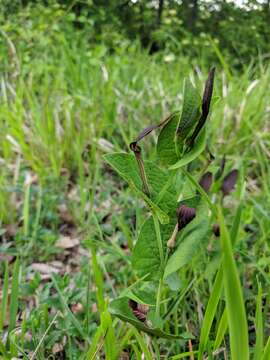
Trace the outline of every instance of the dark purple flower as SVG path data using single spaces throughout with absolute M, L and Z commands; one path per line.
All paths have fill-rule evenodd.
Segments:
M 219 237 L 220 235 L 220 228 L 219 224 L 216 223 L 214 224 L 212 230 L 213 228 L 213 232 L 216 237 Z
M 223 180 L 223 182 L 221 188 L 222 191 L 224 196 L 228 195 L 234 188 L 237 180 L 238 174 L 238 170 L 235 169 L 228 173 Z
M 201 178 L 199 182 L 200 186 L 208 193 L 210 188 L 212 184 L 213 178 L 213 176 L 211 172 L 206 172 Z
M 178 219 L 178 230 L 179 230 L 183 229 L 186 225 L 194 219 L 196 215 L 196 209 L 191 207 L 189 207 L 183 204 L 183 205 L 180 206 L 177 211 Z
M 131 299 L 130 298 L 128 304 L 132 311 L 135 317 L 139 320 L 143 322 L 145 322 L 147 319 L 147 314 L 149 310 L 149 306 L 142 304 L 140 304 L 135 301 Z

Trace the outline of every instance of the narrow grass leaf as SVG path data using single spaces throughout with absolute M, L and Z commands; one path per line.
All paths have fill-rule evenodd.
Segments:
M 262 288 L 260 283 L 259 282 L 258 289 L 258 293 L 256 301 L 256 310 L 255 321 L 256 337 L 256 341 L 254 353 L 254 360 L 260 360 L 262 356 L 263 348 L 264 329 L 263 326 L 262 305 Z
M 9 262 L 5 261 L 4 266 L 3 289 L 2 292 L 1 311 L 0 316 L 0 331 L 2 331 L 6 317 L 7 308 L 8 300 L 8 284 L 9 274 L 8 267 L 8 263 Z
M 9 356 L 5 346 L 0 337 L 0 355 L 3 355 L 3 359 L 6 360 L 6 359 L 10 359 L 10 356 Z
M 214 284 L 211 293 L 207 306 L 201 330 L 199 350 L 199 354 L 198 356 L 199 360 L 202 359 L 203 353 L 206 347 L 208 341 L 211 328 L 216 312 L 217 307 L 219 302 L 223 286 L 223 279 L 222 262 L 216 276 Z M 236 242 L 239 231 L 241 221 L 243 206 L 243 202 L 241 201 L 238 207 L 234 218 L 232 227 L 230 233 L 231 241 L 233 247 Z M 223 322 L 219 324 L 221 325 L 219 337 L 216 336 L 216 342 L 215 340 L 214 350 L 220 345 L 215 345 L 217 341 L 220 344 L 222 340 L 221 335 L 226 333 L 227 322 L 227 317 L 225 314 L 226 309 L 224 309 L 221 319 L 223 319 Z
M 186 352 L 170 357 L 169 360 L 173 360 L 184 359 L 189 357 L 191 359 L 195 357 L 193 356 L 198 354 L 198 351 L 189 351 L 187 352 Z
M 134 330 L 134 334 L 139 345 L 141 349 L 142 353 L 143 353 L 141 358 L 145 358 L 147 360 L 153 360 L 153 357 L 149 350 L 149 346 L 145 341 L 142 335 L 135 329 Z
M 225 296 L 229 327 L 230 340 L 231 354 L 232 360 L 249 360 L 248 330 L 247 326 L 247 322 L 243 297 L 240 280 L 238 274 L 236 264 L 233 255 L 231 240 L 227 227 L 226 227 L 221 207 L 218 208 L 219 221 L 221 229 L 221 243 L 223 255 L 223 272 Z
M 223 339 L 227 330 L 228 326 L 228 320 L 226 308 L 225 308 L 223 312 L 217 329 L 216 336 L 213 348 L 216 350 L 220 347 Z
M 101 315 L 101 322 L 103 329 L 103 333 L 106 334 L 105 337 L 105 349 L 106 359 L 110 360 L 114 360 L 116 358 L 117 352 L 117 348 L 118 348 L 114 332 L 113 324 L 112 323 L 112 318 L 107 308 Z M 106 333 L 105 331 L 106 328 Z
M 20 262 L 18 258 L 17 258 L 15 262 L 12 277 L 11 287 L 10 302 L 10 309 L 9 324 L 8 331 L 10 332 L 15 328 L 16 324 L 16 320 L 18 309 L 19 288 L 20 267 Z
M 263 355 L 261 360 L 269 360 L 270 358 L 270 335 L 268 339 L 268 340 L 264 349 Z
M 100 324 L 96 331 L 96 332 L 91 342 L 91 344 L 87 351 L 85 359 L 88 360 L 95 360 L 97 357 L 97 355 L 103 345 L 104 341 L 104 336 L 105 338 L 107 329 L 103 323 L 103 326 Z M 108 323 L 107 326 L 108 328 Z
M 101 314 L 105 309 L 105 303 L 103 291 L 103 285 L 104 287 L 102 273 L 98 264 L 97 259 L 96 249 L 93 247 L 91 247 L 91 263 L 93 271 L 95 284 L 96 286 L 96 295 L 98 308 Z
M 200 360 L 202 359 L 204 350 L 205 350 L 209 339 L 209 335 L 210 331 L 219 301 L 222 289 L 223 284 L 223 280 L 222 267 L 220 267 L 215 278 L 214 284 L 212 289 L 211 290 L 211 294 L 207 304 L 207 306 L 204 317 L 201 329 L 200 338 L 198 358 Z

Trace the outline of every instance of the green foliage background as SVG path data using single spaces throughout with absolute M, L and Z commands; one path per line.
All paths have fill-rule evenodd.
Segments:
M 270 210 L 270 135 L 269 1 L 245 1 L 241 8 L 231 1 L 145 1 L 111 0 L 55 1 L 1 0 L 0 5 L 0 302 L 0 357 L 6 359 L 20 357 L 30 359 L 33 354 L 40 359 L 57 358 L 80 359 L 115 359 L 127 351 L 132 358 L 152 359 L 159 348 L 161 355 L 175 360 L 188 349 L 186 339 L 175 342 L 163 340 L 149 344 L 149 339 L 136 330 L 111 317 L 107 305 L 120 294 L 128 295 L 129 287 L 139 296 L 138 279 L 131 271 L 131 253 L 145 218 L 145 208 L 104 162 L 104 153 L 129 151 L 129 144 L 145 126 L 158 122 L 183 105 L 184 78 L 195 85 L 200 93 L 210 67 L 216 66 L 216 80 L 211 117 L 207 123 L 208 139 L 207 145 L 219 162 L 226 154 L 227 160 L 226 171 L 236 167 L 247 186 L 240 209 L 236 211 L 241 192 L 238 188 L 227 201 L 220 217 L 224 230 L 221 242 L 212 235 L 205 251 L 192 254 L 184 242 L 178 258 L 181 266 L 177 278 L 170 278 L 171 286 L 177 289 L 173 298 L 174 309 L 165 333 L 183 334 L 186 330 L 194 335 L 192 342 L 195 351 L 204 349 L 223 348 L 225 356 L 230 357 L 230 341 L 240 339 L 229 339 L 224 297 L 229 299 L 232 310 L 235 300 L 230 291 L 230 280 L 234 279 L 234 287 L 239 291 L 238 271 L 248 321 L 250 353 L 254 358 L 267 360 L 270 352 L 269 306 Z M 151 135 L 143 144 L 143 155 L 154 160 L 156 135 Z M 79 238 L 79 244 L 70 249 L 60 249 L 56 242 L 63 236 Z M 202 155 L 190 168 L 197 178 L 207 164 Z M 226 250 L 227 274 L 219 271 L 221 248 Z M 60 262 L 60 270 L 45 275 L 36 264 L 49 265 L 54 269 Z M 155 303 L 155 288 L 148 286 L 142 292 L 148 296 L 149 304 Z M 186 183 L 182 193 L 187 196 L 197 191 Z M 224 296 L 222 283 L 223 274 L 226 281 L 226 292 Z M 229 324 L 233 323 L 234 313 L 229 312 Z M 212 306 L 207 306 L 210 297 Z M 230 237 L 234 246 L 230 248 Z M 82 310 L 75 311 L 75 305 Z
M 270 14 L 270 5 L 268 0 L 260 1 L 252 0 L 242 1 L 242 6 L 237 5 L 239 2 L 219 0 L 215 1 L 193 0 L 172 1 L 164 0 L 149 1 L 141 0 L 134 1 L 124 0 L 97 1 L 93 0 L 80 1 L 76 0 L 71 1 L 51 0 L 47 1 L 37 0 L 33 1 L 21 0 L 10 1 L 2 0 L 0 20 L 5 31 L 9 32 L 11 37 L 24 52 L 24 61 L 32 60 L 31 49 L 34 45 L 45 46 L 49 42 L 65 36 L 72 42 L 77 35 L 91 46 L 95 44 L 104 45 L 109 53 L 117 52 L 119 48 L 132 46 L 135 42 L 151 53 L 161 52 L 168 55 L 168 59 L 184 55 L 190 58 L 202 58 L 208 64 L 215 60 L 218 49 L 226 59 L 230 59 L 230 66 L 240 68 L 247 64 L 260 54 L 264 58 L 268 59 L 270 32 L 269 28 Z

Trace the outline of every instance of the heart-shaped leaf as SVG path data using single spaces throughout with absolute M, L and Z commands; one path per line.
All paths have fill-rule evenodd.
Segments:
M 140 278 L 148 274 L 148 276 L 144 279 L 145 281 L 152 280 L 159 280 L 162 275 L 161 265 L 159 251 L 157 244 L 156 235 L 153 219 L 152 217 L 144 222 L 141 228 L 138 239 L 133 250 L 132 257 L 132 264 L 133 268 L 136 272 Z M 161 235 L 165 252 L 167 242 L 173 232 L 175 224 L 177 220 L 175 214 L 175 222 L 173 225 L 172 223 L 161 226 Z
M 127 297 L 124 297 L 113 300 L 109 305 L 109 310 L 112 315 L 116 316 L 122 320 L 122 321 L 127 322 L 133 325 L 139 330 L 144 332 L 150 335 L 162 338 L 171 339 L 189 339 L 192 337 L 187 337 L 183 335 L 174 335 L 163 332 L 161 329 L 148 326 L 146 322 L 143 322 L 137 319 L 133 313 L 131 308 L 129 306 L 129 300 Z
M 176 207 L 176 193 L 174 187 L 171 185 L 167 186 L 169 179 L 169 174 L 164 171 L 150 161 L 145 161 L 144 165 L 147 179 L 150 189 L 150 198 L 142 191 L 142 181 L 140 177 L 138 166 L 134 155 L 125 153 L 113 153 L 111 154 L 106 154 L 104 158 L 118 173 L 122 178 L 126 180 L 131 188 L 143 199 L 150 209 L 151 211 L 155 212 L 162 224 L 169 223 L 169 218 L 168 214 Z M 165 187 L 161 201 L 158 194 L 162 191 L 163 187 Z

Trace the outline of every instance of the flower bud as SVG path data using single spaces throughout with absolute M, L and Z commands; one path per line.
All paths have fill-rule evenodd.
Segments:
M 196 214 L 196 209 L 191 207 L 189 207 L 183 204 L 183 205 L 180 206 L 177 211 L 178 219 L 178 230 L 180 230 L 182 229 L 195 218 Z
M 201 178 L 199 182 L 200 186 L 204 189 L 206 193 L 208 193 L 210 188 L 212 184 L 213 178 L 213 176 L 211 172 L 206 172 Z
M 235 169 L 228 173 L 223 180 L 223 182 L 221 188 L 222 191 L 224 196 L 228 195 L 234 188 L 237 180 L 238 174 L 238 170 Z

